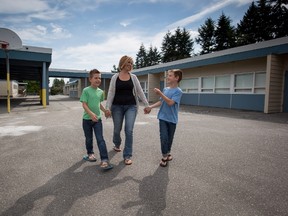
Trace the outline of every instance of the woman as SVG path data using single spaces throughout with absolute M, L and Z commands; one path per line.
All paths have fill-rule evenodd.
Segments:
M 122 151 L 120 147 L 122 141 L 121 136 L 121 132 L 124 118 L 125 120 L 125 144 L 123 152 L 124 163 L 127 165 L 131 165 L 132 163 L 133 135 L 133 130 L 136 117 L 139 106 L 139 97 L 144 103 L 147 108 L 149 105 L 141 86 L 137 76 L 131 73 L 133 66 L 133 59 L 130 57 L 125 55 L 120 59 L 119 64 L 119 68 L 120 72 L 116 74 L 111 78 L 107 99 L 106 105 L 106 109 L 109 110 L 108 115 L 112 115 L 114 125 L 113 140 L 114 145 L 113 149 L 118 152 Z

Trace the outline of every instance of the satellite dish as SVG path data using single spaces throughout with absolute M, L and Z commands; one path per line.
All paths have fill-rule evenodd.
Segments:
M 16 33 L 9 29 L 5 28 L 0 28 L 0 48 L 5 49 L 10 49 L 8 50 L 14 49 L 18 49 L 22 48 L 22 41 L 21 39 Z

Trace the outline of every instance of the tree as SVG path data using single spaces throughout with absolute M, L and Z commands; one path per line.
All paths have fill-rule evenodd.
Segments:
M 253 1 L 250 6 L 240 22 L 237 26 L 236 33 L 236 40 L 237 46 L 238 46 L 255 43 L 257 42 L 255 28 L 259 19 L 257 11 L 257 7 L 255 5 Z
M 53 80 L 53 84 L 51 88 L 51 95 L 63 94 L 63 88 L 65 84 L 63 79 L 60 80 L 56 78 Z
M 172 35 L 170 31 L 165 35 L 163 40 L 161 49 L 162 51 L 162 62 L 169 62 L 185 58 L 191 57 L 191 53 L 193 50 L 194 41 L 192 40 L 189 32 L 188 32 L 184 27 L 182 31 L 179 27 L 176 30 L 174 35 Z
M 287 36 L 288 36 L 288 11 L 287 7 L 288 3 L 288 0 L 270 0 L 269 2 L 271 6 L 271 14 L 273 37 L 276 38 Z
M 118 67 L 115 66 L 117 65 L 113 65 L 113 70 L 111 70 L 112 73 L 116 73 L 120 71 Z
M 257 11 L 258 17 L 257 15 L 258 20 L 256 25 L 255 28 L 256 41 L 259 42 L 268 40 L 273 39 L 273 28 L 271 12 L 271 6 L 269 5 L 267 0 L 260 0 L 256 2 L 258 3 L 257 7 Z
M 219 17 L 217 27 L 215 33 L 215 42 L 216 42 L 215 46 L 215 50 L 217 50 L 217 51 L 235 47 L 236 46 L 235 37 L 235 30 L 233 26 L 231 24 L 231 19 L 228 17 L 223 13 L 221 13 L 223 14 Z
M 30 81 L 26 80 L 28 81 L 23 81 L 27 83 L 27 94 L 38 95 L 40 92 L 40 82 L 38 81 L 34 81 L 28 80 Z
M 214 49 L 215 43 L 215 21 L 212 20 L 212 18 L 208 18 L 205 22 L 203 26 L 202 24 L 198 30 L 199 35 L 196 39 L 196 42 L 200 45 L 202 49 L 200 53 L 201 54 L 211 53 Z
M 147 55 L 145 47 L 143 44 L 144 43 L 142 43 L 137 54 L 136 55 L 135 68 L 142 68 L 148 66 L 147 63 Z
M 191 38 L 190 34 L 184 27 L 182 31 L 181 32 L 180 28 L 177 28 L 174 35 L 175 40 L 176 48 L 177 59 L 182 59 L 190 57 L 193 50 L 194 41 Z
M 158 51 L 156 47 L 153 48 L 152 45 L 151 45 L 148 52 L 147 57 L 147 66 L 150 66 L 155 65 L 161 62 L 161 55 L 159 51 Z

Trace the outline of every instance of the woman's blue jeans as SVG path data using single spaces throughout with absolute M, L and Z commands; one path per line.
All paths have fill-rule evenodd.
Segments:
M 92 154 L 94 153 L 93 148 L 93 130 L 95 135 L 97 144 L 99 150 L 101 161 L 108 161 L 108 154 L 107 150 L 106 143 L 103 136 L 103 131 L 102 120 L 98 120 L 98 122 L 94 122 L 91 120 L 87 120 L 83 119 L 83 123 L 82 124 L 84 132 L 85 138 L 85 142 L 87 153 L 88 154 Z
M 176 124 L 174 123 L 168 122 L 163 120 L 159 120 L 160 141 L 161 145 L 161 150 L 163 157 L 167 157 L 169 153 L 170 153 L 176 128 Z
M 122 139 L 121 138 L 121 132 L 123 124 L 123 120 L 125 119 L 125 146 L 123 152 L 123 158 L 125 159 L 129 159 L 132 157 L 133 143 L 133 134 L 134 124 L 136 119 L 137 113 L 137 106 L 135 105 L 112 105 L 111 109 L 114 126 L 113 138 L 113 142 L 116 147 L 120 147 Z

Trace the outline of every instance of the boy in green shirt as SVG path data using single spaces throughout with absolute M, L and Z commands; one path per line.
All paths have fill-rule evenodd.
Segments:
M 109 162 L 108 154 L 107 150 L 106 143 L 103 136 L 103 127 L 101 117 L 101 110 L 106 114 L 107 110 L 103 107 L 101 103 L 104 99 L 104 92 L 99 87 L 101 83 L 101 73 L 96 69 L 94 69 L 89 72 L 89 80 L 91 85 L 83 89 L 83 91 L 80 98 L 80 102 L 82 102 L 82 106 L 84 110 L 83 119 L 82 125 L 85 137 L 85 142 L 87 153 L 83 158 L 83 159 L 91 162 L 95 162 L 96 160 L 93 149 L 93 130 L 95 135 L 100 155 L 101 160 L 100 167 L 104 169 L 112 169 L 113 167 Z

